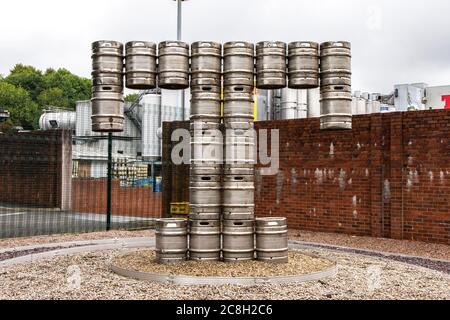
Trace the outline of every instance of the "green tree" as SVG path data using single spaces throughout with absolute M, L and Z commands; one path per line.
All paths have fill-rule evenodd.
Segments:
M 39 107 L 31 98 L 29 93 L 23 87 L 17 87 L 6 81 L 0 81 L 0 106 L 4 109 L 9 111 L 11 115 L 10 119 L 14 125 L 21 126 L 25 129 L 38 129 L 38 122 L 41 111 Z
M 40 94 L 37 98 L 37 100 L 40 106 L 44 108 L 49 107 L 69 108 L 70 107 L 68 97 L 67 97 L 62 89 L 54 87 L 55 88 L 50 88 L 43 91 Z
M 47 69 L 44 75 L 44 83 L 46 89 L 54 88 L 58 88 L 62 90 L 63 94 L 67 99 L 69 108 L 75 108 L 76 101 L 83 100 L 87 100 L 91 98 L 91 81 L 88 79 L 76 76 L 69 71 L 65 69 L 60 69 L 56 70 L 52 69 Z
M 31 66 L 26 66 L 22 64 L 17 64 L 10 72 L 10 74 L 4 79 L 9 83 L 17 87 L 20 87 L 26 90 L 30 95 L 31 99 L 35 101 L 45 86 L 43 76 L 41 71 Z
M 140 95 L 136 93 L 134 94 L 129 94 L 124 98 L 125 102 L 134 102 L 139 96 Z
M 12 123 L 11 119 L 7 119 L 6 121 L 0 122 L 0 133 L 8 133 L 13 126 L 13 121 Z

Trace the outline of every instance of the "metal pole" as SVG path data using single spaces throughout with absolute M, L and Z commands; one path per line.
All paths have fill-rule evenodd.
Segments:
M 182 0 L 177 0 L 177 40 L 181 42 L 182 34 Z M 185 91 L 181 90 L 179 94 L 180 94 L 179 101 L 180 99 L 180 103 L 182 110 L 182 119 L 180 120 L 184 121 L 185 119 Z
M 107 213 L 106 230 L 109 231 L 111 230 L 111 212 L 112 190 L 112 133 L 108 133 L 108 154 L 107 175 Z

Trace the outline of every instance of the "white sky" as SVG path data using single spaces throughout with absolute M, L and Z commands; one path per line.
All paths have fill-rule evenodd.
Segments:
M 298 40 L 310 40 L 320 42 L 330 40 L 347 40 L 353 43 L 353 89 L 374 92 L 390 92 L 396 83 L 426 82 L 431 85 L 450 84 L 450 1 L 445 0 L 190 0 L 183 4 L 183 40 L 190 42 L 198 40 L 213 40 L 223 42 L 231 40 L 245 40 L 255 42 L 265 40 L 278 40 L 288 42 Z M 90 77 L 90 43 L 100 39 L 110 39 L 124 42 L 132 40 L 147 40 L 157 42 L 176 38 L 176 2 L 169 0 L 80 0 L 76 1 L 60 0 L 3 0 L 0 9 L 0 19 L 2 26 L 0 36 L 0 74 L 6 74 L 17 63 L 29 64 L 42 69 L 49 67 L 64 67 L 79 75 Z

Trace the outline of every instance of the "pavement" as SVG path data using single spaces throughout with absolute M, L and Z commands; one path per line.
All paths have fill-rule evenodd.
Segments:
M 101 231 L 106 230 L 106 214 L 81 213 L 77 213 L 62 211 L 58 209 L 48 208 L 33 208 L 17 207 L 0 205 L 0 238 L 24 237 L 68 233 L 79 233 Z M 116 230 L 129 230 L 146 228 L 153 225 L 154 219 L 150 218 L 134 217 L 115 215 L 111 215 L 111 229 Z

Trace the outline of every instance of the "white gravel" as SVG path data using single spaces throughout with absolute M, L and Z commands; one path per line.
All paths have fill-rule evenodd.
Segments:
M 288 285 L 263 285 L 247 287 L 233 286 L 199 286 L 192 287 L 150 283 L 124 278 L 113 273 L 108 268 L 109 259 L 123 251 L 114 250 L 96 253 L 80 254 L 0 269 L 0 299 L 172 299 L 204 300 L 213 299 L 252 299 L 257 300 L 276 299 L 443 299 L 450 300 L 450 275 L 390 260 L 325 250 L 307 249 L 305 253 L 318 255 L 339 262 L 339 271 L 336 277 L 322 281 Z

